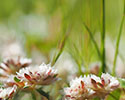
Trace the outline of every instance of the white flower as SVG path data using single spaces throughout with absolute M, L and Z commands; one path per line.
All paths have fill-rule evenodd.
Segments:
M 24 54 L 24 52 L 23 51 L 20 43 L 16 41 L 16 42 L 7 43 L 3 48 L 2 51 L 2 55 L 1 53 L 3 59 L 4 58 L 9 58 L 7 57 L 12 58 L 19 56 L 23 56 Z M 5 44 L 5 43 L 4 42 L 4 44 Z
M 0 100 L 5 100 L 12 97 L 15 92 L 16 92 L 17 88 L 17 86 L 15 85 L 12 87 L 4 88 L 0 88 Z
M 102 82 L 103 86 L 104 84 L 105 90 L 109 91 L 113 91 L 114 89 L 118 88 L 120 83 L 119 82 L 116 78 L 111 76 L 111 75 L 107 73 L 105 75 L 104 72 L 101 76 Z
M 18 71 L 20 72 L 17 72 L 17 78 L 21 80 L 22 82 L 26 82 L 27 84 L 27 82 L 32 85 L 32 84 L 41 85 L 47 85 L 52 83 L 57 80 L 57 70 L 56 70 L 49 65 L 50 64 L 47 65 L 43 63 L 44 64 L 39 65 L 41 66 L 31 67 L 32 66 L 24 68 L 23 68 Z
M 95 92 L 92 90 L 86 87 L 86 84 L 84 82 L 83 77 L 78 77 L 80 78 L 77 78 L 71 81 L 70 83 L 70 87 L 64 88 L 64 92 L 66 100 L 75 100 L 86 99 L 92 97 Z
M 32 60 L 28 58 L 18 57 L 14 57 L 16 58 L 7 58 L 3 61 L 4 63 L 4 64 L 8 65 L 9 64 L 13 65 L 15 67 L 24 67 L 29 66 L 32 62 Z
M 83 79 L 87 87 L 92 89 L 95 90 L 98 86 L 96 83 L 96 82 L 99 83 L 101 82 L 101 79 L 100 78 L 96 76 L 91 74 L 91 75 L 86 76 L 85 75 Z
M 104 97 L 112 91 L 116 89 L 117 87 L 118 89 L 119 84 L 118 80 L 114 77 L 113 77 L 107 73 L 108 74 L 103 73 L 101 76 L 101 78 L 98 77 L 94 75 L 90 75 L 86 77 L 84 77 L 84 80 L 87 85 L 87 87 L 92 89 L 92 90 L 96 91 L 96 95 L 99 97 Z
M 101 76 L 101 78 L 94 75 L 90 75 L 86 76 L 88 77 L 84 76 L 84 80 L 87 85 L 87 87 L 93 89 L 95 91 L 104 93 L 102 94 L 105 95 L 110 92 L 117 88 L 118 88 L 119 84 L 119 81 L 114 77 L 113 77 L 107 73 L 108 74 L 103 73 Z
M 3 62 L 3 63 L 0 64 L 0 75 L 2 76 L 6 76 L 11 74 L 15 74 L 17 70 L 18 72 L 20 68 L 26 67 L 30 65 L 32 61 L 33 60 L 25 58 L 19 57 L 14 59 L 10 58 L 6 58 Z
M 108 74 L 104 74 L 104 72 L 101 76 L 101 78 L 94 75 L 90 75 L 82 77 L 76 78 L 76 79 L 71 81 L 70 83 L 70 87 L 66 88 L 64 88 L 64 92 L 65 94 L 66 100 L 81 100 L 90 99 L 97 96 L 98 97 L 103 98 L 107 95 L 112 91 L 118 88 L 119 86 L 119 81 L 114 77 L 113 77 L 107 73 Z
M 5 86 L 12 86 L 16 84 L 14 80 L 15 75 L 8 75 L 8 77 L 0 77 L 0 82 L 5 84 L 3 85 Z
M 32 63 L 32 60 L 27 58 L 23 58 L 21 57 L 18 62 L 21 64 L 19 65 L 26 66 L 27 66 Z

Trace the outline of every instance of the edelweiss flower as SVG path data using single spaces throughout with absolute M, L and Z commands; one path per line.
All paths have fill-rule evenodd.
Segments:
M 15 85 L 12 87 L 4 88 L 0 88 L 0 100 L 5 100 L 9 98 L 13 98 L 12 97 L 16 91 L 17 90 L 17 86 Z
M 95 92 L 92 90 L 86 87 L 86 83 L 85 85 L 83 78 L 81 77 L 77 78 L 76 79 L 71 81 L 70 83 L 70 87 L 66 88 L 64 88 L 64 92 L 66 100 L 82 100 L 93 97 L 93 96 Z
M 0 69 L 0 75 L 6 77 L 8 76 L 6 75 L 14 74 L 18 71 L 19 71 L 20 68 L 26 67 L 30 65 L 32 61 L 30 60 L 32 59 L 29 59 L 25 58 L 19 57 L 15 59 L 9 58 L 4 60 L 2 64 L 1 62 Z
M 39 65 L 41 66 L 31 67 L 32 66 L 24 68 L 23 68 L 17 72 L 17 78 L 23 82 L 28 85 L 48 85 L 52 83 L 57 80 L 57 70 L 56 70 L 49 65 L 50 64 L 47 65 L 43 63 L 44 64 Z

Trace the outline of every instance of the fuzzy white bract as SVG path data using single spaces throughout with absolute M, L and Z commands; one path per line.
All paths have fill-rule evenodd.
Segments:
M 101 77 L 102 83 L 105 88 L 105 90 L 109 91 L 113 91 L 114 89 L 118 88 L 120 84 L 118 80 L 116 79 L 118 78 L 113 77 L 109 74 L 108 73 L 106 74 L 102 74 Z
M 89 76 L 84 76 L 83 79 L 86 84 L 88 88 L 90 88 L 94 90 L 95 86 L 96 87 L 94 83 L 96 79 L 96 82 L 100 83 L 101 81 L 101 79 L 95 75 L 87 75 Z
M 14 81 L 14 77 L 17 77 L 14 75 L 8 75 L 8 77 L 0 77 L 0 82 L 4 84 L 4 86 L 11 86 L 16 85 L 16 82 Z
M 112 91 L 118 88 L 119 86 L 119 81 L 114 77 L 113 77 L 107 73 L 108 74 L 104 74 L 104 72 L 101 76 L 101 78 L 94 75 L 90 75 L 82 77 L 76 78 L 76 79 L 71 81 L 70 83 L 70 87 L 64 88 L 64 92 L 66 100 L 81 100 L 90 99 L 94 97 L 98 97 L 103 98 Z
M 68 100 L 79 100 L 84 99 L 82 100 L 92 97 L 95 92 L 92 90 L 86 87 L 86 83 L 85 85 L 84 81 L 82 77 L 78 77 L 80 78 L 76 78 L 76 79 L 71 81 L 70 83 L 70 87 L 64 88 L 65 99 Z
M 4 88 L 0 88 L 0 100 L 5 100 L 12 97 L 16 91 L 17 90 L 17 86 L 15 85 L 12 87 Z
M 21 80 L 23 82 L 30 85 L 36 84 L 34 85 L 48 85 L 52 83 L 57 80 L 57 74 L 58 76 L 57 71 L 58 70 L 56 70 L 50 66 L 50 64 L 47 65 L 43 63 L 44 64 L 39 65 L 41 66 L 30 67 L 32 66 L 24 68 L 23 68 L 18 71 L 20 72 L 17 72 L 17 78 Z
M 20 70 L 18 69 L 29 66 L 32 62 L 32 60 L 27 58 L 18 57 L 14 59 L 10 58 L 6 58 L 0 65 L 0 75 L 5 77 L 6 76 L 12 74 L 14 74 L 18 71 Z

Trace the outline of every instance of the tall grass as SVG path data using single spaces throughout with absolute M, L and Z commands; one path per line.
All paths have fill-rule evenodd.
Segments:
M 106 67 L 105 60 L 105 0 L 102 0 L 102 27 L 101 40 L 101 47 L 102 59 L 101 60 L 102 64 L 101 71 L 104 72 L 105 72 Z
M 124 9 L 122 18 L 120 26 L 119 31 L 117 38 L 116 45 L 115 55 L 113 65 L 113 69 L 112 74 L 115 75 L 115 71 L 116 67 L 117 58 L 119 50 L 119 46 L 122 32 L 124 22 L 125 16 L 125 0 L 124 1 Z

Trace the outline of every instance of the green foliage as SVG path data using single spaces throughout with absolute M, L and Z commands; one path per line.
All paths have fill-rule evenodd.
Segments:
M 20 82 L 20 80 L 16 77 L 14 77 L 14 79 L 16 82 Z
M 92 100 L 99 100 L 101 99 L 97 97 Z
M 36 97 L 35 91 L 31 91 L 32 99 L 33 100 L 37 100 Z
M 124 3 L 124 10 L 123 15 L 120 26 L 119 31 L 117 38 L 116 47 L 114 60 L 113 65 L 113 69 L 112 74 L 115 75 L 116 74 L 115 71 L 116 67 L 117 57 L 119 52 L 119 48 L 120 40 L 123 28 L 124 21 L 125 17 L 125 0 Z
M 85 69 L 85 74 L 89 74 L 89 65 L 94 62 L 102 61 L 102 69 L 100 73 L 105 72 L 106 66 L 108 62 L 105 58 L 106 49 L 105 45 L 106 41 L 105 35 L 113 42 L 117 41 L 116 43 L 114 63 L 113 72 L 114 77 L 115 75 L 117 56 L 121 49 L 119 49 L 120 41 L 123 45 L 125 41 L 125 34 L 120 34 L 125 32 L 124 23 L 124 18 L 123 11 L 125 14 L 125 0 L 68 0 L 1 0 L 0 3 L 0 40 L 4 33 L 9 33 L 7 38 L 9 39 L 12 34 L 10 33 L 16 33 L 15 37 L 18 42 L 18 37 L 20 38 L 20 42 L 25 45 L 25 49 L 29 57 L 32 57 L 32 52 L 34 49 L 37 50 L 47 58 L 47 62 L 51 63 L 50 62 L 51 57 L 50 56 L 51 51 L 56 48 L 56 52 L 52 60 L 52 65 L 54 65 L 58 60 L 63 51 L 69 52 L 73 60 L 77 64 L 78 70 L 75 76 L 83 75 L 83 66 Z M 47 22 L 47 31 L 48 37 L 40 37 L 37 33 L 31 34 L 23 31 L 22 27 L 27 28 L 20 25 L 21 18 L 28 15 L 28 16 L 33 14 L 35 16 L 39 15 L 41 19 L 45 15 Z M 112 92 L 107 98 L 107 100 L 118 100 L 120 96 L 121 91 L 119 89 Z M 42 95 L 49 99 L 49 94 L 45 92 L 40 88 L 36 90 Z M 125 80 L 119 78 L 120 86 L 121 88 L 125 88 Z M 32 91 L 32 96 L 33 100 L 36 100 L 35 94 Z M 15 77 L 14 76 L 14 81 L 18 82 L 22 81 Z M 54 95 L 57 100 L 59 100 L 63 97 Z M 55 84 L 60 88 L 64 88 L 57 83 Z M 31 23 L 36 24 L 32 18 Z M 23 88 L 26 89 L 30 87 L 28 86 Z M 55 88 L 54 91 L 60 91 Z M 97 97 L 93 100 L 99 100 Z M 51 91 L 50 87 L 47 91 Z M 1 40 L 0 44 L 2 48 L 2 45 Z M 9 40 L 8 43 L 14 40 Z M 8 26 L 3 28 L 2 26 Z M 40 59 L 37 57 L 34 59 Z M 84 29 L 83 26 L 83 21 L 84 23 Z M 117 34 L 119 36 L 116 38 Z M 52 95 L 55 93 L 53 91 Z M 43 27 L 42 25 L 39 27 Z M 123 61 L 124 63 L 124 56 Z M 67 75 L 66 78 L 67 80 Z
M 106 100 L 119 100 L 120 99 L 121 91 L 122 90 L 118 89 L 116 90 L 115 90 L 111 93 L 109 94 Z
M 42 90 L 42 88 L 40 88 L 36 90 L 41 94 L 41 95 L 45 97 L 49 100 L 49 93 L 47 93 Z
M 120 78 L 118 79 L 120 83 L 120 87 L 123 88 L 125 88 L 125 79 L 122 79 Z

